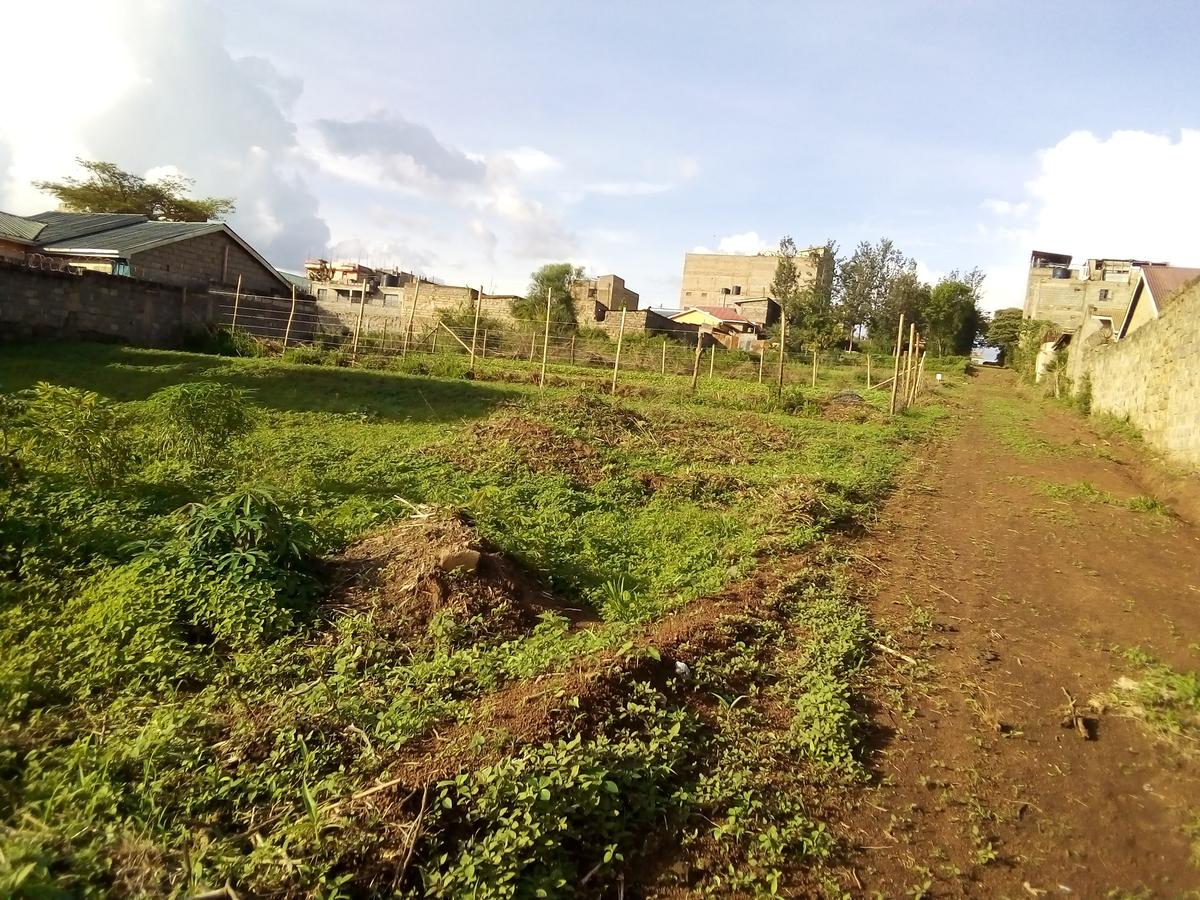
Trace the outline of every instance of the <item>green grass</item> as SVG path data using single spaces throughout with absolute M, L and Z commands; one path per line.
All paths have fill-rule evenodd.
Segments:
M 396 774 L 415 742 L 449 728 L 476 729 L 486 698 L 521 681 L 555 679 L 600 663 L 612 674 L 638 670 L 655 651 L 643 637 L 665 614 L 718 591 L 777 554 L 817 551 L 827 538 L 868 524 L 914 444 L 943 420 L 944 409 L 925 403 L 890 421 L 881 395 L 853 418 L 825 416 L 821 403 L 855 372 L 833 368 L 819 387 L 791 386 L 780 404 L 755 379 L 705 378 L 692 396 L 686 378 L 630 373 L 616 401 L 597 393 L 605 374 L 557 365 L 544 393 L 528 380 L 529 366 L 489 359 L 469 381 L 461 355 L 377 361 L 378 369 L 89 345 L 8 347 L 0 361 L 0 392 L 26 392 L 42 381 L 93 391 L 112 402 L 81 422 L 107 440 L 109 467 L 90 477 L 80 468 L 89 446 L 42 440 L 29 422 L 9 417 L 0 479 L 0 854 L 0 894 L 187 895 L 229 881 L 252 895 L 329 896 L 390 894 L 390 883 L 439 895 L 509 896 L 577 884 L 589 870 L 597 890 L 633 873 L 650 834 L 692 846 L 714 862 L 709 885 L 769 891 L 792 860 L 821 860 L 831 851 L 812 786 L 860 777 L 852 686 L 869 625 L 840 580 L 807 575 L 748 627 L 777 644 L 766 670 L 744 671 L 757 650 L 754 638 L 696 671 L 729 708 L 715 723 L 686 701 L 694 685 L 629 676 L 601 708 L 565 714 L 559 736 L 542 748 L 477 731 L 463 776 L 363 810 L 344 799 Z M 328 607 L 317 555 L 330 554 L 425 504 L 460 511 L 484 537 L 537 573 L 566 601 L 597 613 L 598 623 L 582 630 L 551 613 L 517 636 L 489 637 L 487 618 L 458 620 L 447 611 L 402 641 L 371 611 Z M 237 434 L 201 445 L 162 437 L 171 406 L 191 396 L 250 406 Z M 735 701 L 741 689 L 788 708 L 792 724 L 764 758 L 754 711 Z M 806 760 L 790 795 L 762 780 L 783 757 Z M 723 823 L 721 835 L 703 834 L 705 819 Z M 197 382 L 236 390 L 176 389 Z
M 1170 507 L 1162 501 L 1150 495 L 1139 495 L 1123 500 L 1110 492 L 1102 490 L 1090 482 L 1084 481 L 1063 483 L 1059 482 L 1042 481 L 1037 484 L 1036 489 L 1038 493 L 1048 498 L 1070 503 L 1094 503 L 1121 507 L 1165 518 L 1171 515 Z

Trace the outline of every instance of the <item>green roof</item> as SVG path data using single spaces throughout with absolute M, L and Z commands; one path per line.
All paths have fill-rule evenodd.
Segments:
M 73 253 L 122 257 L 186 238 L 224 230 L 224 223 L 186 223 L 151 221 L 143 219 L 141 221 L 46 244 L 42 246 L 46 252 Z
M 147 217 L 139 214 L 89 213 L 79 213 L 59 211 L 48 211 L 27 218 L 44 224 L 44 229 L 38 234 L 38 242 L 45 245 L 76 239 L 88 235 L 95 234 L 121 227 L 147 222 Z
M 0 237 L 14 238 L 18 240 L 32 242 L 45 227 L 43 223 L 27 218 L 3 212 L 0 212 Z

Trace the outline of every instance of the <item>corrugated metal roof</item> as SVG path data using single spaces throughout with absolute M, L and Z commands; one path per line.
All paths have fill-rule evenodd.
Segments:
M 95 234 L 117 228 L 147 221 L 147 217 L 139 214 L 79 213 L 58 211 L 47 211 L 27 218 L 46 224 L 45 228 L 38 236 L 39 243 L 48 244 L 77 239 L 86 235 Z
M 35 239 L 41 230 L 45 227 L 43 223 L 27 218 L 3 212 L 0 212 L 0 236 L 6 236 L 25 241 L 31 241 Z
M 694 308 L 723 321 L 742 322 L 750 322 L 743 317 L 737 309 L 731 307 L 709 306 L 696 306 Z
M 144 251 L 159 245 L 224 229 L 223 223 L 189 223 L 144 221 L 45 245 L 43 249 L 48 252 L 125 256 Z
M 1184 287 L 1190 282 L 1200 278 L 1200 268 L 1192 268 L 1169 266 L 1151 265 L 1143 268 L 1142 270 L 1155 302 L 1160 309 L 1167 303 Z

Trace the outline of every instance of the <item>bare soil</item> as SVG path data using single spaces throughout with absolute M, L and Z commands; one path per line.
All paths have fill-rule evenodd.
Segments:
M 1137 673 L 1122 651 L 1136 646 L 1178 668 L 1194 670 L 1200 630 L 1200 530 L 1187 518 L 1195 486 L 1164 473 L 1141 447 L 1106 436 L 1070 410 L 1038 402 L 1006 371 L 984 370 L 964 392 L 956 435 L 934 446 L 906 486 L 894 495 L 875 534 L 857 546 L 874 586 L 874 615 L 898 650 L 920 659 L 925 671 L 884 655 L 879 665 L 896 667 L 875 698 L 873 769 L 878 780 L 838 827 L 852 851 L 841 874 L 844 887 L 856 896 L 1180 897 L 1200 888 L 1200 876 L 1184 826 L 1200 812 L 1200 782 L 1196 760 L 1186 742 L 1165 740 L 1117 707 L 1087 703 L 1112 691 L 1116 679 Z M 1171 517 L 1139 511 L 1114 502 L 1057 499 L 1038 485 L 1088 482 L 1118 501 L 1145 494 L 1153 484 L 1180 501 Z M 1045 452 L 1027 455 L 1000 438 L 995 415 L 1017 403 L 1032 416 L 1033 435 Z M 1088 721 L 1092 740 L 1064 724 L 1069 692 Z

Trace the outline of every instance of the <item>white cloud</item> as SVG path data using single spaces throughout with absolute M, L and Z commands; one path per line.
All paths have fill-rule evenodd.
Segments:
M 686 180 L 690 180 L 698 177 L 701 171 L 700 161 L 693 157 L 685 157 L 679 160 L 677 170 L 680 178 Z
M 560 160 L 537 148 L 525 146 L 512 150 L 503 152 L 498 156 L 511 162 L 518 172 L 524 175 L 537 175 L 561 171 L 564 167 Z
M 674 185 L 670 183 L 662 182 L 632 181 L 634 182 L 601 182 L 587 185 L 582 189 L 582 193 L 609 196 L 626 197 L 651 195 L 664 193 L 673 189 Z
M 989 212 L 1001 216 L 1007 216 L 1020 217 L 1025 215 L 1029 211 L 1030 205 L 1028 202 L 1013 203 L 1009 201 L 998 199 L 988 199 L 983 202 L 982 207 Z
M 278 265 L 295 266 L 309 253 L 322 250 L 330 234 L 304 179 L 289 108 L 302 87 L 261 58 L 234 58 L 224 47 L 223 23 L 210 5 L 192 0 L 168 4 L 143 0 L 122 0 L 103 4 L 66 0 L 55 5 L 56 14 L 72 26 L 54 33 L 52 53 L 57 60 L 94 60 L 96 47 L 104 47 L 104 66 L 98 71 L 66 65 L 45 66 L 47 43 L 35 40 L 13 41 L 6 51 L 15 70 L 38 71 L 38 88 L 8 97 L 0 127 L 0 145 L 8 145 L 9 166 L 0 175 L 0 208 L 26 214 L 53 207 L 53 200 L 29 186 L 33 179 L 56 179 L 76 172 L 74 157 L 108 160 L 139 174 L 171 171 L 195 179 L 197 193 L 234 196 L 238 207 L 229 224 Z M 39 9 L 28 6 L 6 10 L 6 27 L 14 34 L 47 35 Z M 85 114 L 70 103 L 84 77 L 91 78 Z
M 725 236 L 720 238 L 715 250 L 702 246 L 695 246 L 691 252 L 700 253 L 752 254 L 775 249 L 776 245 L 761 238 L 755 230 L 742 233 Z
M 1086 131 L 1074 132 L 1038 154 L 1038 174 L 1026 184 L 1024 196 L 1014 201 L 987 201 L 984 206 L 997 215 L 1024 215 L 1020 222 L 996 228 L 986 223 L 981 231 L 1005 249 L 1004 256 L 988 267 L 985 300 L 987 307 L 1022 306 L 1029 254 L 1033 249 L 1073 254 L 1077 260 L 1092 257 L 1138 258 L 1168 261 L 1178 265 L 1200 265 L 1200 246 L 1195 227 L 1196 210 L 1200 208 L 1200 130 L 1183 129 L 1177 137 L 1140 131 L 1118 131 L 1105 138 Z

